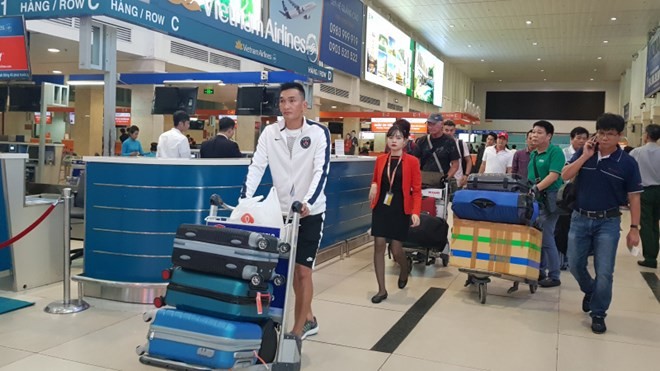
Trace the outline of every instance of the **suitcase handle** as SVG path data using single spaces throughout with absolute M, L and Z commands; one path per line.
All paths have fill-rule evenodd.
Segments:
M 471 203 L 475 206 L 482 209 L 490 208 L 496 206 L 496 205 L 493 201 L 486 199 L 482 198 L 480 198 L 472 201 Z

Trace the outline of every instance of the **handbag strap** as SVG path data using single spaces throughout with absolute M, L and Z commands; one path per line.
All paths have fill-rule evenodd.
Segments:
M 434 150 L 433 152 L 433 146 L 430 137 L 431 137 L 430 134 L 427 134 L 427 140 L 429 144 L 430 150 L 432 151 L 432 155 L 436 163 L 438 170 L 438 172 L 444 174 L 444 172 L 440 164 L 439 160 Z
M 533 165 L 535 175 L 535 179 L 536 183 L 540 182 L 540 178 L 536 162 L 536 160 L 538 156 L 538 151 L 536 156 L 534 156 Z

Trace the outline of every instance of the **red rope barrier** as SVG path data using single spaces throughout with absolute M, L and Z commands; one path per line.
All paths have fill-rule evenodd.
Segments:
M 0 249 L 4 248 L 13 244 L 22 238 L 34 229 L 50 215 L 57 205 L 57 202 L 50 205 L 48 209 L 34 222 L 24 230 L 9 240 L 4 242 L 0 243 Z

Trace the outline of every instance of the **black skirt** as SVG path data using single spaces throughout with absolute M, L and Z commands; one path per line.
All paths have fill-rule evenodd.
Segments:
M 383 173 L 381 177 L 380 192 L 379 198 L 376 206 L 372 212 L 372 220 L 371 235 L 375 237 L 381 237 L 401 241 L 406 241 L 411 220 L 411 216 L 405 214 L 403 201 L 402 178 L 402 164 L 396 170 L 392 187 L 393 198 L 391 204 L 388 206 L 383 203 L 386 195 L 390 190 L 389 179 L 387 175 L 387 167 L 384 167 Z M 390 166 L 392 172 L 397 164 L 399 158 L 392 158 Z

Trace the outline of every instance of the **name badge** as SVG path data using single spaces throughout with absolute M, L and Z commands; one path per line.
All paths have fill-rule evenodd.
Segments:
M 393 193 L 391 192 L 387 192 L 385 196 L 384 201 L 383 200 L 384 205 L 389 206 L 390 206 L 393 198 Z

